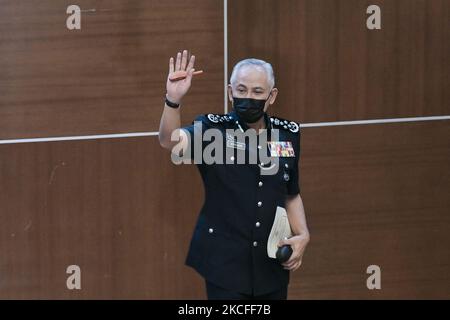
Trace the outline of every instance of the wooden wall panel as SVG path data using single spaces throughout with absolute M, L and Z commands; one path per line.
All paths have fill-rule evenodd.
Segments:
M 202 186 L 195 168 L 178 169 L 170 161 L 168 153 L 159 146 L 156 137 L 134 139 L 33 144 L 0 145 L 0 231 L 1 235 L 0 282 L 0 298 L 204 298 L 203 282 L 192 270 L 184 267 L 185 255 L 202 199 Z M 157 131 L 162 110 L 169 57 L 185 47 L 197 55 L 197 69 L 204 69 L 204 74 L 196 79 L 183 107 L 183 124 L 188 124 L 197 114 L 223 111 L 223 2 L 210 0 L 178 1 L 128 1 L 116 0 L 94 1 L 83 0 L 76 3 L 82 8 L 82 30 L 69 32 L 66 27 L 68 1 L 3 1 L 0 15 L 0 139 L 13 139 L 58 136 Z M 69 291 L 66 287 L 66 266 L 77 263 L 82 269 L 82 291 Z
M 195 166 L 173 166 L 167 153 L 160 153 L 156 137 L 142 138 L 12 145 L 0 146 L 0 200 L 2 204 L 0 249 L 2 253 L 0 298 L 134 298 L 165 299 L 204 298 L 203 282 L 195 272 L 184 266 L 184 259 L 203 195 L 201 182 Z M 449 198 L 450 150 L 450 127 L 446 121 L 416 123 L 342 127 L 304 130 L 301 176 L 302 193 L 312 237 L 302 268 L 293 274 L 289 298 L 448 298 L 450 261 L 447 253 L 450 234 Z M 65 267 L 77 263 L 82 269 L 82 291 L 71 291 L 65 288 Z M 382 291 L 370 291 L 365 287 L 366 269 L 372 263 L 382 268 Z
M 297 299 L 413 299 L 450 298 L 450 260 L 448 244 L 450 240 L 450 127 L 448 121 L 425 122 L 313 128 L 303 130 L 303 158 L 300 166 L 302 194 L 312 239 L 299 272 L 293 275 L 289 297 Z M 368 290 L 366 286 L 366 268 L 371 265 L 378 265 L 381 269 L 381 290 Z
M 275 69 L 277 86 L 280 91 L 276 105 L 272 109 L 273 113 L 302 122 L 311 122 L 442 115 L 450 114 L 450 65 L 447 60 L 450 52 L 450 2 L 445 0 L 396 0 L 392 1 L 334 0 L 249 0 L 243 1 L 229 0 L 229 69 L 238 61 L 248 57 L 260 58 L 271 62 Z M 382 11 L 382 30 L 368 30 L 366 26 L 366 8 L 373 3 L 379 5 Z
M 195 166 L 176 166 L 171 163 L 168 152 L 162 151 L 156 137 L 44 143 L 0 146 L 0 201 L 1 205 L 0 226 L 0 275 L 0 298 L 54 298 L 137 299 L 204 298 L 203 282 L 193 270 L 184 266 L 184 261 L 196 218 L 202 203 L 203 188 Z M 82 280 L 82 290 L 69 291 L 66 286 L 66 268 L 70 265 L 80 265 Z
M 177 299 L 205 299 L 203 280 L 183 263 L 203 197 L 201 181 L 195 166 L 175 166 L 155 137 L 0 145 L 0 298 Z M 78 1 L 83 10 L 96 8 L 97 12 L 83 12 L 82 31 L 70 32 L 65 27 L 67 1 L 4 1 L 0 18 L 0 139 L 149 131 L 156 131 L 161 113 L 168 57 L 184 47 L 193 50 L 205 74 L 197 78 L 183 109 L 183 124 L 190 122 L 196 113 L 223 112 L 223 2 L 206 0 L 184 1 Z M 448 252 L 450 229 L 450 126 L 448 121 L 425 122 L 309 128 L 302 128 L 302 153 L 300 172 L 303 199 L 312 236 L 301 270 L 292 275 L 289 299 L 449 298 L 450 262 Z M 450 114 L 448 47 L 450 3 L 444 0 L 377 0 L 382 9 L 383 29 L 375 32 L 365 29 L 366 7 L 373 2 L 352 0 L 229 0 L 229 67 L 242 58 L 254 56 L 273 62 L 280 94 L 273 113 L 304 123 L 312 122 Z M 74 263 L 82 267 L 82 291 L 71 291 L 66 289 L 66 267 Z M 366 268 L 375 263 L 382 269 L 382 291 L 369 291 L 366 287 Z
M 449 298 L 449 284 L 450 262 L 447 255 L 450 230 L 449 175 L 450 146 L 448 121 L 425 123 L 405 123 L 356 126 L 303 128 L 301 168 L 302 194 L 312 234 L 312 238 L 301 271 L 294 275 L 290 290 L 290 298 Z M 269 112 L 303 123 L 330 121 L 380 119 L 450 114 L 449 76 L 450 2 L 438 0 L 363 1 L 359 0 L 249 0 L 245 1 L 229 0 L 229 69 L 239 60 L 250 57 L 262 58 L 274 65 L 279 96 Z M 369 291 L 366 287 L 366 267 L 376 263 L 382 268 L 382 291 Z M 379 5 L 382 11 L 382 30 L 366 29 L 366 8 L 373 3 Z
M 199 0 L 189 1 L 176 0 L 164 1 L 83 0 L 76 3 L 84 10 L 96 9 L 96 12 L 82 12 L 81 30 L 69 31 L 66 27 L 66 10 L 72 1 L 22 1 L 2 0 L 0 15 L 0 124 L 0 139 L 135 132 L 158 131 L 168 69 L 168 59 L 179 50 L 188 49 L 198 56 L 197 67 L 205 71 L 204 75 L 195 79 L 196 84 L 185 102 L 185 117 L 187 122 L 199 113 L 223 110 L 223 6 L 220 1 Z

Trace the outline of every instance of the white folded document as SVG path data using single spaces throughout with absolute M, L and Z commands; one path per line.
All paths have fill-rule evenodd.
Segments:
M 273 225 L 267 242 L 267 253 L 270 258 L 276 258 L 276 253 L 278 249 L 278 244 L 281 240 L 286 239 L 292 237 L 292 233 L 288 218 L 287 212 L 283 207 L 277 206 Z

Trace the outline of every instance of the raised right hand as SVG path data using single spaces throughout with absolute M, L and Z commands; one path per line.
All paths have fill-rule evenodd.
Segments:
M 195 56 L 193 55 L 191 56 L 188 64 L 188 51 L 184 49 L 183 53 L 179 52 L 177 54 L 176 61 L 174 64 L 174 59 L 172 56 L 169 61 L 169 72 L 166 85 L 167 93 L 167 97 L 169 101 L 176 103 L 181 103 L 184 96 L 188 91 L 191 85 L 194 70 Z M 177 81 L 170 81 L 169 79 L 173 73 L 182 70 L 187 71 L 187 76 L 185 79 Z

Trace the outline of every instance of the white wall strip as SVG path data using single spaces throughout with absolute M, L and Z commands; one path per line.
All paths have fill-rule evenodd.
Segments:
M 159 132 L 143 132 L 139 133 L 129 133 L 115 134 L 97 135 L 75 136 L 52 137 L 42 138 L 19 139 L 7 140 L 0 140 L 0 144 L 9 144 L 28 143 L 45 142 L 64 141 L 83 140 L 106 139 L 123 138 L 136 137 L 153 136 L 157 136 Z
M 389 123 L 410 122 L 425 121 L 446 120 L 450 120 L 450 115 L 446 115 L 444 116 L 437 116 L 419 117 L 399 118 L 385 119 L 363 120 L 346 121 L 328 122 L 309 123 L 305 124 L 301 123 L 301 128 L 312 127 L 336 126 L 349 125 L 361 125 L 374 124 Z
M 0 140 L 0 144 L 9 144 L 28 143 L 45 142 L 64 141 L 83 140 L 106 139 L 153 136 L 158 136 L 158 132 L 142 132 L 138 133 L 129 133 L 113 134 L 97 135 L 75 136 L 52 137 L 23 139 Z M 364 125 L 388 123 L 414 122 L 423 121 L 450 120 L 450 115 L 443 116 L 416 117 L 404 118 L 381 119 L 369 120 L 344 121 L 332 122 L 306 123 L 301 123 L 301 128 L 331 126 L 354 125 Z
M 228 113 L 228 99 L 227 95 L 228 73 L 228 11 L 227 7 L 228 5 L 228 1 L 224 0 L 224 18 L 223 16 L 224 24 L 224 114 Z

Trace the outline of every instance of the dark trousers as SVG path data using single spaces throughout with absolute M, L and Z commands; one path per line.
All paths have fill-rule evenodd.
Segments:
M 276 291 L 266 294 L 257 296 L 253 295 L 244 294 L 228 290 L 217 286 L 209 281 L 205 281 L 206 283 L 206 288 L 208 300 L 287 300 L 287 294 L 288 288 L 286 286 Z

